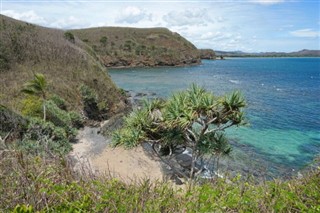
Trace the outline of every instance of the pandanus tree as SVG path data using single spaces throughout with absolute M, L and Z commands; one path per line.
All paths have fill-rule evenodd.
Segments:
M 166 101 L 161 101 L 157 100 L 150 102 L 146 102 L 144 107 L 131 113 L 125 120 L 123 128 L 118 130 L 114 134 L 113 141 L 115 145 L 135 146 L 142 142 L 147 141 L 151 143 L 153 147 L 159 146 L 168 148 L 170 154 L 174 153 L 175 149 L 182 147 L 189 147 L 192 151 L 192 157 L 189 178 L 193 179 L 195 175 L 196 162 L 206 154 L 211 154 L 217 157 L 217 164 L 219 164 L 219 156 L 230 153 L 231 148 L 225 135 L 224 130 L 236 125 L 244 125 L 244 115 L 242 110 L 246 104 L 242 96 L 238 91 L 226 96 L 215 96 L 203 88 L 193 84 L 190 88 L 185 91 L 174 94 Z
M 46 108 L 45 104 L 46 96 L 47 82 L 44 75 L 40 73 L 36 73 L 35 75 L 34 73 L 34 78 L 26 83 L 24 85 L 22 90 L 21 91 L 26 94 L 33 95 L 35 95 L 41 98 L 43 102 L 43 120 L 46 121 Z

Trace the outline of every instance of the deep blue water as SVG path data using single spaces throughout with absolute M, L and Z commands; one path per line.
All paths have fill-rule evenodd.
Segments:
M 203 61 L 203 65 L 188 67 L 116 69 L 108 72 L 119 87 L 136 92 L 152 92 L 162 97 L 166 97 L 175 91 L 185 89 L 192 83 L 197 83 L 216 94 L 221 95 L 236 90 L 242 91 L 248 103 L 246 114 L 251 126 L 233 129 L 228 132 L 230 140 L 237 142 L 234 152 L 239 154 L 234 158 L 242 161 L 242 167 L 263 167 L 272 175 L 277 176 L 295 170 L 303 168 L 311 162 L 315 156 L 320 154 L 320 58 L 242 58 L 211 61 Z

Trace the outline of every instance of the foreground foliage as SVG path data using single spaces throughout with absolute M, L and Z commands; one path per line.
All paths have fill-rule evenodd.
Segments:
M 227 183 L 225 179 L 220 179 L 187 189 L 173 189 L 170 184 L 161 182 L 152 183 L 148 180 L 139 180 L 134 184 L 126 184 L 111 177 L 96 177 L 91 174 L 80 176 L 71 169 L 69 161 L 63 158 L 53 158 L 49 160 L 44 158 L 28 156 L 18 151 L 1 151 L 0 156 L 0 212 L 7 212 L 11 211 L 20 212 L 32 212 L 36 211 L 45 212 L 320 212 L 320 169 L 305 175 L 304 179 L 284 181 L 276 180 L 255 185 L 249 180 L 245 182 L 238 177 L 232 179 Z
M 211 155 L 215 155 L 217 159 L 217 170 L 220 156 L 230 154 L 231 148 L 225 135 L 225 129 L 235 126 L 240 126 L 245 124 L 244 119 L 244 114 L 242 111 L 246 104 L 244 99 L 239 92 L 233 92 L 232 94 L 224 96 L 214 96 L 211 92 L 207 91 L 203 88 L 193 84 L 189 89 L 172 95 L 167 101 L 155 100 L 151 102 L 146 102 L 144 108 L 133 111 L 125 120 L 123 128 L 115 132 L 113 137 L 114 145 L 123 145 L 127 147 L 135 146 L 142 142 L 147 141 L 151 143 L 155 151 L 159 154 L 155 147 L 168 148 L 170 156 L 177 150 L 183 148 L 190 148 L 192 151 L 192 159 L 189 178 L 194 178 L 195 175 L 200 173 L 201 169 L 195 174 L 196 162 L 206 154 Z M 172 168 L 174 166 L 168 165 Z

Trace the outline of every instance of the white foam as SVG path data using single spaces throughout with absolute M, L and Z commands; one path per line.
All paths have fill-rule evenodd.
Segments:
M 229 82 L 236 84 L 239 84 L 241 82 L 237 80 L 231 80 L 233 79 L 229 80 Z

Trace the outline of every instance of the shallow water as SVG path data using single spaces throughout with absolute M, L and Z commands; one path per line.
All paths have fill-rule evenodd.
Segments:
M 234 143 L 234 151 L 232 163 L 235 169 L 245 167 L 264 170 L 271 177 L 284 176 L 294 170 L 305 168 L 320 151 L 320 58 L 243 58 L 241 59 L 233 59 L 210 61 L 203 61 L 202 65 L 189 67 L 159 68 L 142 68 L 109 70 L 109 73 L 118 86 L 126 90 L 130 90 L 137 93 L 142 92 L 155 93 L 161 97 L 166 97 L 173 92 L 185 89 L 193 82 L 203 86 L 215 94 L 220 95 L 236 90 L 242 91 L 248 103 L 246 113 L 250 126 L 228 130 L 229 137 Z

